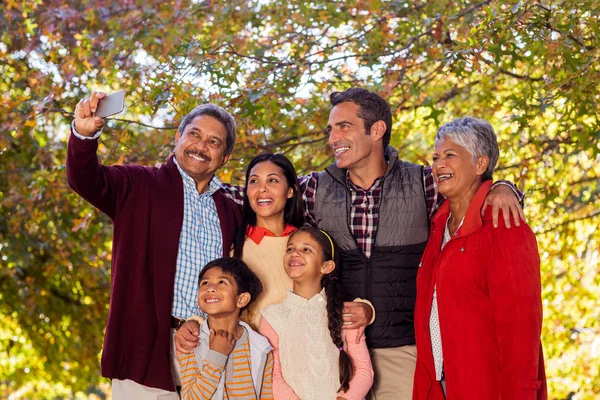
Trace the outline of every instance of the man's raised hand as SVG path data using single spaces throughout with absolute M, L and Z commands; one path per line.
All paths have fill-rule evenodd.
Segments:
M 78 134 L 84 136 L 91 137 L 103 127 L 104 123 L 103 119 L 94 115 L 96 111 L 99 101 L 107 95 L 101 92 L 93 92 L 91 98 L 81 100 L 77 105 L 75 111 L 75 128 Z

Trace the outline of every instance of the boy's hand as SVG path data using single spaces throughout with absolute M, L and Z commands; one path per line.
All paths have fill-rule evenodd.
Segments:
M 199 338 L 200 326 L 198 322 L 193 320 L 189 320 L 184 323 L 177 331 L 174 338 L 177 352 L 185 354 L 189 354 L 193 352 L 193 349 L 199 345 Z
M 228 356 L 232 351 L 235 346 L 236 340 L 233 334 L 223 330 L 216 331 L 212 329 L 210 330 L 209 347 L 210 349 L 217 352 Z

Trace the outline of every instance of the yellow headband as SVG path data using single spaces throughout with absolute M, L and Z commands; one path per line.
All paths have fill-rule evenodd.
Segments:
M 320 230 L 328 239 L 331 245 L 332 255 L 332 260 L 334 260 L 334 245 L 332 239 L 329 235 L 329 234 L 322 230 Z

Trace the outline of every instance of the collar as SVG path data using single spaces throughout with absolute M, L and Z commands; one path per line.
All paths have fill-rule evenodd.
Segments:
M 380 180 L 386 177 L 393 169 L 399 161 L 398 157 L 398 153 L 392 146 L 388 145 L 385 150 L 384 154 L 387 164 L 387 169 L 383 176 L 377 178 Z M 350 181 L 347 170 L 338 168 L 334 162 L 324 170 L 329 173 L 334 179 L 343 184 L 347 184 L 345 180 L 346 179 Z
M 487 180 L 481 184 L 470 204 L 464 217 L 462 225 L 460 226 L 455 235 L 466 235 L 478 229 L 482 226 L 481 208 L 487 196 L 492 185 L 492 180 Z M 445 225 L 450 213 L 450 206 L 449 201 L 447 198 L 438 209 L 432 220 L 432 225 L 441 227 L 440 223 Z
M 257 226 L 248 226 L 246 232 L 246 236 L 258 245 L 264 237 L 276 237 L 276 235 L 269 230 L 265 228 Z M 280 237 L 285 237 L 289 236 L 293 233 L 298 230 L 297 228 L 287 223 Z
M 209 183 L 207 192 L 201 193 L 203 194 L 198 193 L 195 180 L 180 167 L 175 157 L 172 157 L 173 161 L 177 168 L 182 178 L 185 191 L 191 191 L 201 196 L 204 195 L 212 196 L 215 192 L 221 188 L 221 183 L 219 179 L 214 174 L 209 182 Z
M 346 185 L 352 190 L 356 192 L 370 192 L 378 188 L 383 180 L 384 176 L 379 176 L 381 177 L 376 178 L 372 185 L 368 188 L 364 189 L 358 186 L 353 183 L 350 177 L 349 171 L 346 171 Z
M 272 347 L 269 342 L 266 338 L 255 331 L 246 323 L 238 319 L 238 325 L 244 327 L 249 339 L 251 347 L 257 346 L 261 350 L 268 352 L 272 350 Z M 210 330 L 208 324 L 208 319 L 205 319 L 201 325 L 200 330 L 200 334 L 205 337 L 206 340 L 209 340 L 210 336 Z M 200 349 L 197 346 L 196 349 Z
M 286 300 L 296 306 L 303 308 L 312 308 L 321 306 L 326 307 L 326 296 L 324 287 L 321 291 L 309 299 L 297 295 L 287 288 L 286 293 L 287 295 Z

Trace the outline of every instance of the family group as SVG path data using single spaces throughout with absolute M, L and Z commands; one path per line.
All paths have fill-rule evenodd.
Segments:
M 68 145 L 67 176 L 73 190 L 113 220 L 114 225 L 110 306 L 101 360 L 103 376 L 112 379 L 112 399 L 367 399 L 379 400 L 494 399 L 511 400 L 547 398 L 541 338 L 542 313 L 539 259 L 535 236 L 522 215 L 523 194 L 509 181 L 492 181 L 500 150 L 492 124 L 470 116 L 456 119 L 438 128 L 431 167 L 402 161 L 390 143 L 393 115 L 385 98 L 360 87 L 330 94 L 331 109 L 326 130 L 335 162 L 323 170 L 298 177 L 291 161 L 282 154 L 262 153 L 248 162 L 243 188 L 219 181 L 215 173 L 230 160 L 236 143 L 236 122 L 229 112 L 213 104 L 201 104 L 183 118 L 176 133 L 174 150 L 164 165 L 150 167 L 135 165 L 102 166 L 96 153 L 105 120 L 94 115 L 105 94 L 97 92 L 77 105 Z

